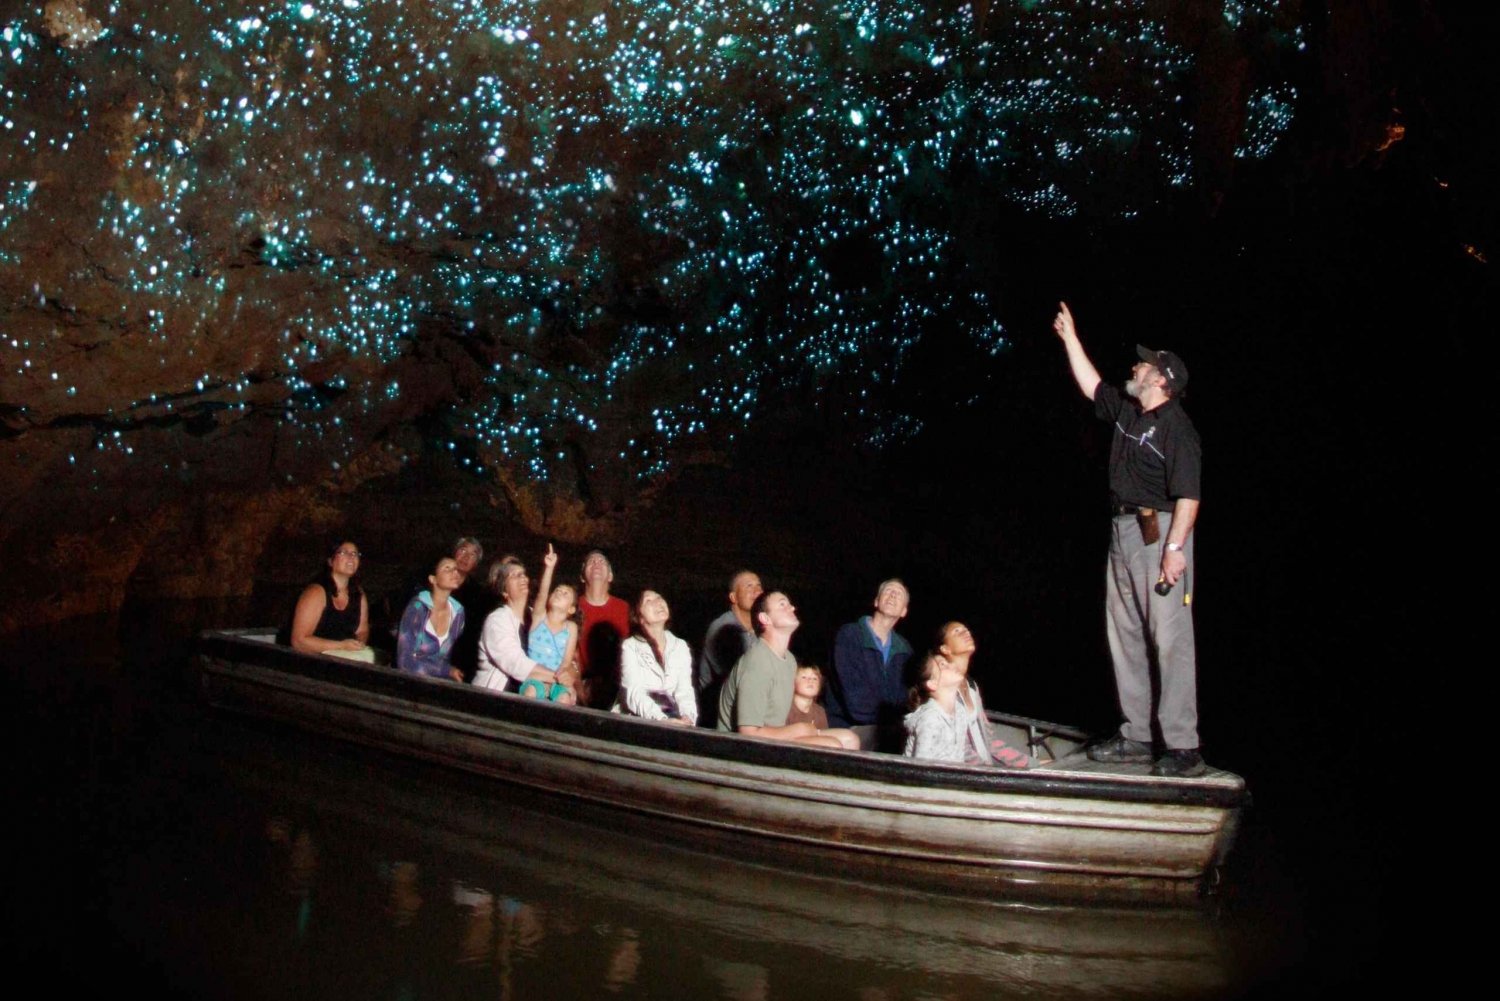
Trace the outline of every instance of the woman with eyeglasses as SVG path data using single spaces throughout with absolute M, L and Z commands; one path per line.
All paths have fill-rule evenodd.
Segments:
M 327 562 L 327 569 L 303 591 L 296 604 L 290 631 L 290 645 L 298 651 L 312 653 L 362 652 L 366 650 L 369 633 L 368 601 L 359 581 L 361 553 L 355 543 L 345 540 L 335 547 Z
M 501 604 L 485 619 L 479 641 L 478 669 L 473 681 L 475 686 L 499 692 L 519 690 L 523 696 L 542 699 L 565 705 L 575 704 L 574 691 L 558 679 L 557 673 L 526 656 L 524 622 L 530 590 L 530 582 L 524 566 L 515 556 L 505 556 L 492 565 L 489 572 L 489 584 L 499 598 Z M 555 564 L 556 556 L 549 548 L 548 559 Z

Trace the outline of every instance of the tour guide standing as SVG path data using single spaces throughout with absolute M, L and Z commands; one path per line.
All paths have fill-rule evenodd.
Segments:
M 1079 341 L 1071 312 L 1063 302 L 1052 326 L 1064 344 L 1073 376 L 1084 395 L 1094 402 L 1096 416 L 1115 425 L 1108 471 L 1112 517 L 1105 616 L 1123 720 L 1119 734 L 1087 751 L 1095 761 L 1122 763 L 1152 761 L 1152 692 L 1150 670 L 1153 650 L 1160 671 L 1160 698 L 1157 712 L 1164 748 L 1150 772 L 1156 776 L 1195 776 L 1207 771 L 1198 749 L 1195 642 L 1191 612 L 1191 587 L 1194 579 L 1192 530 L 1199 510 L 1201 447 L 1197 431 L 1177 399 L 1187 384 L 1188 372 L 1175 353 L 1136 347 L 1140 360 L 1122 391 L 1104 383 Z

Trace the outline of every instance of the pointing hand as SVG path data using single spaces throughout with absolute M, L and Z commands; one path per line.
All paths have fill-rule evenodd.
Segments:
M 1073 318 L 1068 306 L 1065 302 L 1059 302 L 1059 311 L 1053 322 L 1053 329 L 1061 337 L 1065 339 L 1076 336 L 1076 330 Z

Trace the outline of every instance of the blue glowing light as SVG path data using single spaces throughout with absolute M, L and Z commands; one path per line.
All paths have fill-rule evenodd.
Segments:
M 413 406 L 447 401 L 446 426 L 467 468 L 555 482 L 588 474 L 571 466 L 618 455 L 641 480 L 660 475 L 687 442 L 730 439 L 774 386 L 798 380 L 862 387 L 828 404 L 870 420 L 873 445 L 901 439 L 919 427 L 866 392 L 893 380 L 923 337 L 962 336 L 998 357 L 1010 344 L 993 315 L 988 278 L 971 272 L 961 231 L 978 198 L 1053 217 L 1131 218 L 1200 176 L 1194 127 L 1183 111 L 1198 57 L 1144 0 L 994 3 L 983 26 L 968 5 L 866 0 L 554 0 L 444 0 L 440 2 L 122 0 L 51 6 L 0 26 L 0 263 L 34 277 L 38 307 L 13 313 L 0 341 L 4 394 L 54 418 L 87 407 L 119 416 L 125 435 L 101 435 L 95 449 L 132 454 L 131 434 L 191 400 L 227 422 L 252 413 L 271 415 L 291 441 L 346 467 L 364 446 L 358 428 L 409 419 Z M 1296 91 L 1269 69 L 1255 82 L 1234 156 L 1268 156 L 1295 113 Z M 1301 29 L 1275 0 L 1224 0 L 1222 31 L 1274 52 L 1302 44 Z M 443 351 L 465 382 L 443 399 L 402 366 Z M 111 368 L 156 356 L 172 381 L 146 391 Z M 93 268 L 48 271 L 56 245 L 76 246 Z M 38 176 L 69 177 L 69 185 L 37 188 Z

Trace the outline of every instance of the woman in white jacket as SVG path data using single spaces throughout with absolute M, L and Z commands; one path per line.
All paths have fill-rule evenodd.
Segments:
M 632 610 L 633 633 L 621 644 L 620 657 L 621 666 L 620 687 L 613 711 L 689 726 L 697 725 L 696 699 L 692 682 L 692 658 L 688 644 L 666 629 L 671 610 L 660 594 L 650 590 L 643 591 Z

